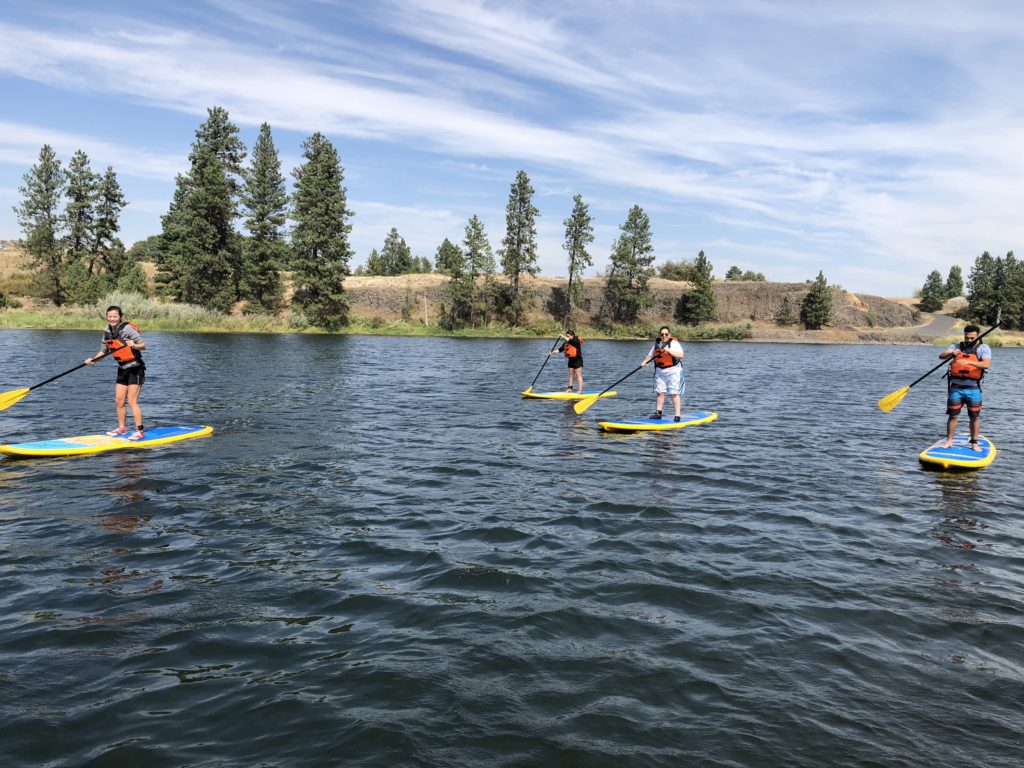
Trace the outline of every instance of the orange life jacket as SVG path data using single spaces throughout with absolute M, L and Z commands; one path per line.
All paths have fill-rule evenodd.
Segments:
M 571 339 L 566 341 L 563 346 L 563 352 L 566 358 L 573 359 L 580 355 L 580 344 L 582 344 L 583 339 L 579 337 L 574 337 Z
M 670 336 L 667 342 L 663 343 L 660 339 L 655 343 L 655 351 L 652 358 L 657 368 L 667 368 L 681 364 L 681 361 L 670 354 L 668 347 L 672 341 L 679 341 L 674 337 Z
M 109 327 L 105 330 L 103 342 L 111 355 L 119 365 L 129 365 L 141 360 L 141 354 L 135 349 L 128 346 L 121 338 L 121 333 L 125 326 L 130 326 L 138 331 L 138 327 L 129 322 L 122 322 L 112 332 Z
M 986 370 L 966 364 L 970 362 L 976 363 L 980 361 L 976 350 L 972 352 L 960 352 L 953 359 L 949 368 L 948 374 L 950 378 L 968 379 L 980 382 Z

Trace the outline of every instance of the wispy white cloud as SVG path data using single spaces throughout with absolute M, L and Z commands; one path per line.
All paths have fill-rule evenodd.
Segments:
M 160 180 L 173 179 L 177 173 L 187 170 L 185 158 L 181 156 L 156 153 L 137 146 L 128 146 L 113 143 L 90 136 L 37 125 L 0 120 L 0 162 L 20 167 L 26 170 L 38 161 L 40 149 L 45 144 L 51 145 L 59 157 L 67 159 L 77 150 L 82 150 L 89 156 L 93 169 L 99 171 L 109 165 L 120 175 L 128 175 Z
M 159 19 L 86 24 L 87 11 L 44 29 L 1 21 L 0 72 L 51 88 L 116 96 L 138 104 L 201 116 L 211 104 L 225 104 L 235 119 L 251 127 L 267 120 L 278 131 L 313 132 L 435 156 L 430 171 L 464 168 L 475 178 L 505 174 L 510 165 L 527 168 L 547 191 L 584 189 L 618 220 L 634 201 L 658 213 L 665 242 L 686 252 L 710 243 L 761 272 L 817 260 L 835 273 L 883 276 L 898 270 L 904 282 L 936 262 L 967 261 L 990 240 L 1010 243 L 1024 233 L 1016 213 L 1024 199 L 1011 180 L 1024 170 L 1024 117 L 1016 108 L 1017 76 L 1024 61 L 1024 18 L 1012 3 L 861 3 L 852 5 L 750 0 L 639 2 L 626 6 L 569 0 L 556 6 L 527 2 L 396 0 L 369 5 L 322 1 L 301 12 L 274 0 L 214 0 L 209 8 L 222 15 L 200 33 Z M 371 242 L 396 225 L 421 256 L 464 223 L 460 206 L 422 208 L 363 198 L 353 236 Z M 115 153 L 118 172 L 172 178 L 182 160 L 149 155 L 143 136 L 135 149 L 59 135 L 51 143 L 87 150 L 96 162 Z M 47 131 L 13 123 L 14 137 L 0 124 L 0 161 L 28 166 Z M 545 259 L 561 264 L 557 212 L 543 221 Z M 678 211 L 703 218 L 698 231 L 683 231 Z M 498 213 L 489 231 L 496 246 L 504 225 Z M 686 248 L 686 236 L 705 239 Z

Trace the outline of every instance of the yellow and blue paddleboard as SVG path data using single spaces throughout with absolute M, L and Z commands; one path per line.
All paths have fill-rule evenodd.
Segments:
M 955 436 L 952 447 L 946 448 L 941 447 L 945 440 L 940 440 L 919 455 L 920 462 L 926 466 L 939 467 L 943 469 L 979 469 L 987 466 L 993 462 L 997 454 L 996 446 L 990 440 L 983 436 L 979 436 L 979 446 L 982 450 L 976 451 L 971 448 L 969 435 L 964 434 Z
M 681 412 L 681 418 L 679 422 L 674 421 L 674 416 L 670 415 L 661 419 L 644 419 L 621 422 L 612 422 L 604 421 L 598 423 L 601 430 L 609 432 L 625 432 L 658 431 L 677 429 L 698 424 L 708 423 L 717 419 L 717 413 L 708 411 Z
M 0 445 L 0 453 L 18 457 L 49 457 L 82 455 L 129 448 L 147 448 L 211 434 L 214 430 L 209 426 L 171 426 L 146 430 L 144 438 L 138 440 L 102 435 L 90 435 L 7 445 Z
M 555 400 L 580 400 L 592 397 L 600 396 L 601 398 L 617 396 L 617 391 L 611 391 L 602 393 L 599 391 L 585 391 L 581 393 L 569 392 L 534 392 L 528 389 L 520 394 L 525 398 L 529 398 Z

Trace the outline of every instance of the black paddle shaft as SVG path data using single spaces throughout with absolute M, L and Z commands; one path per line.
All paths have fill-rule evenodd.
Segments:
M 536 382 L 551 356 L 549 352 L 545 358 L 535 378 L 528 388 L 531 389 Z M 561 336 L 557 339 L 556 339 L 551 349 L 551 352 L 553 352 L 562 338 Z
M 948 358 L 941 360 L 940 363 L 909 385 L 908 389 L 914 386 L 929 376 L 940 368 L 949 364 Z M 985 336 L 1000 327 L 1000 323 L 998 321 L 996 324 L 977 337 L 972 346 L 976 345 Z
M 33 390 L 80 369 L 86 366 L 88 363 L 82 363 L 72 368 L 35 385 L 29 387 L 29 391 Z M 107 353 L 104 354 L 92 359 L 94 361 L 105 357 Z

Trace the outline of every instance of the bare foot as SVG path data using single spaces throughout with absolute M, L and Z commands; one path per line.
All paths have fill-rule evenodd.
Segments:
M 953 445 L 953 440 L 951 439 L 947 439 L 938 447 L 943 448 L 951 448 Z
M 970 441 L 970 446 L 973 451 L 980 452 L 982 451 L 982 448 L 977 440 Z

